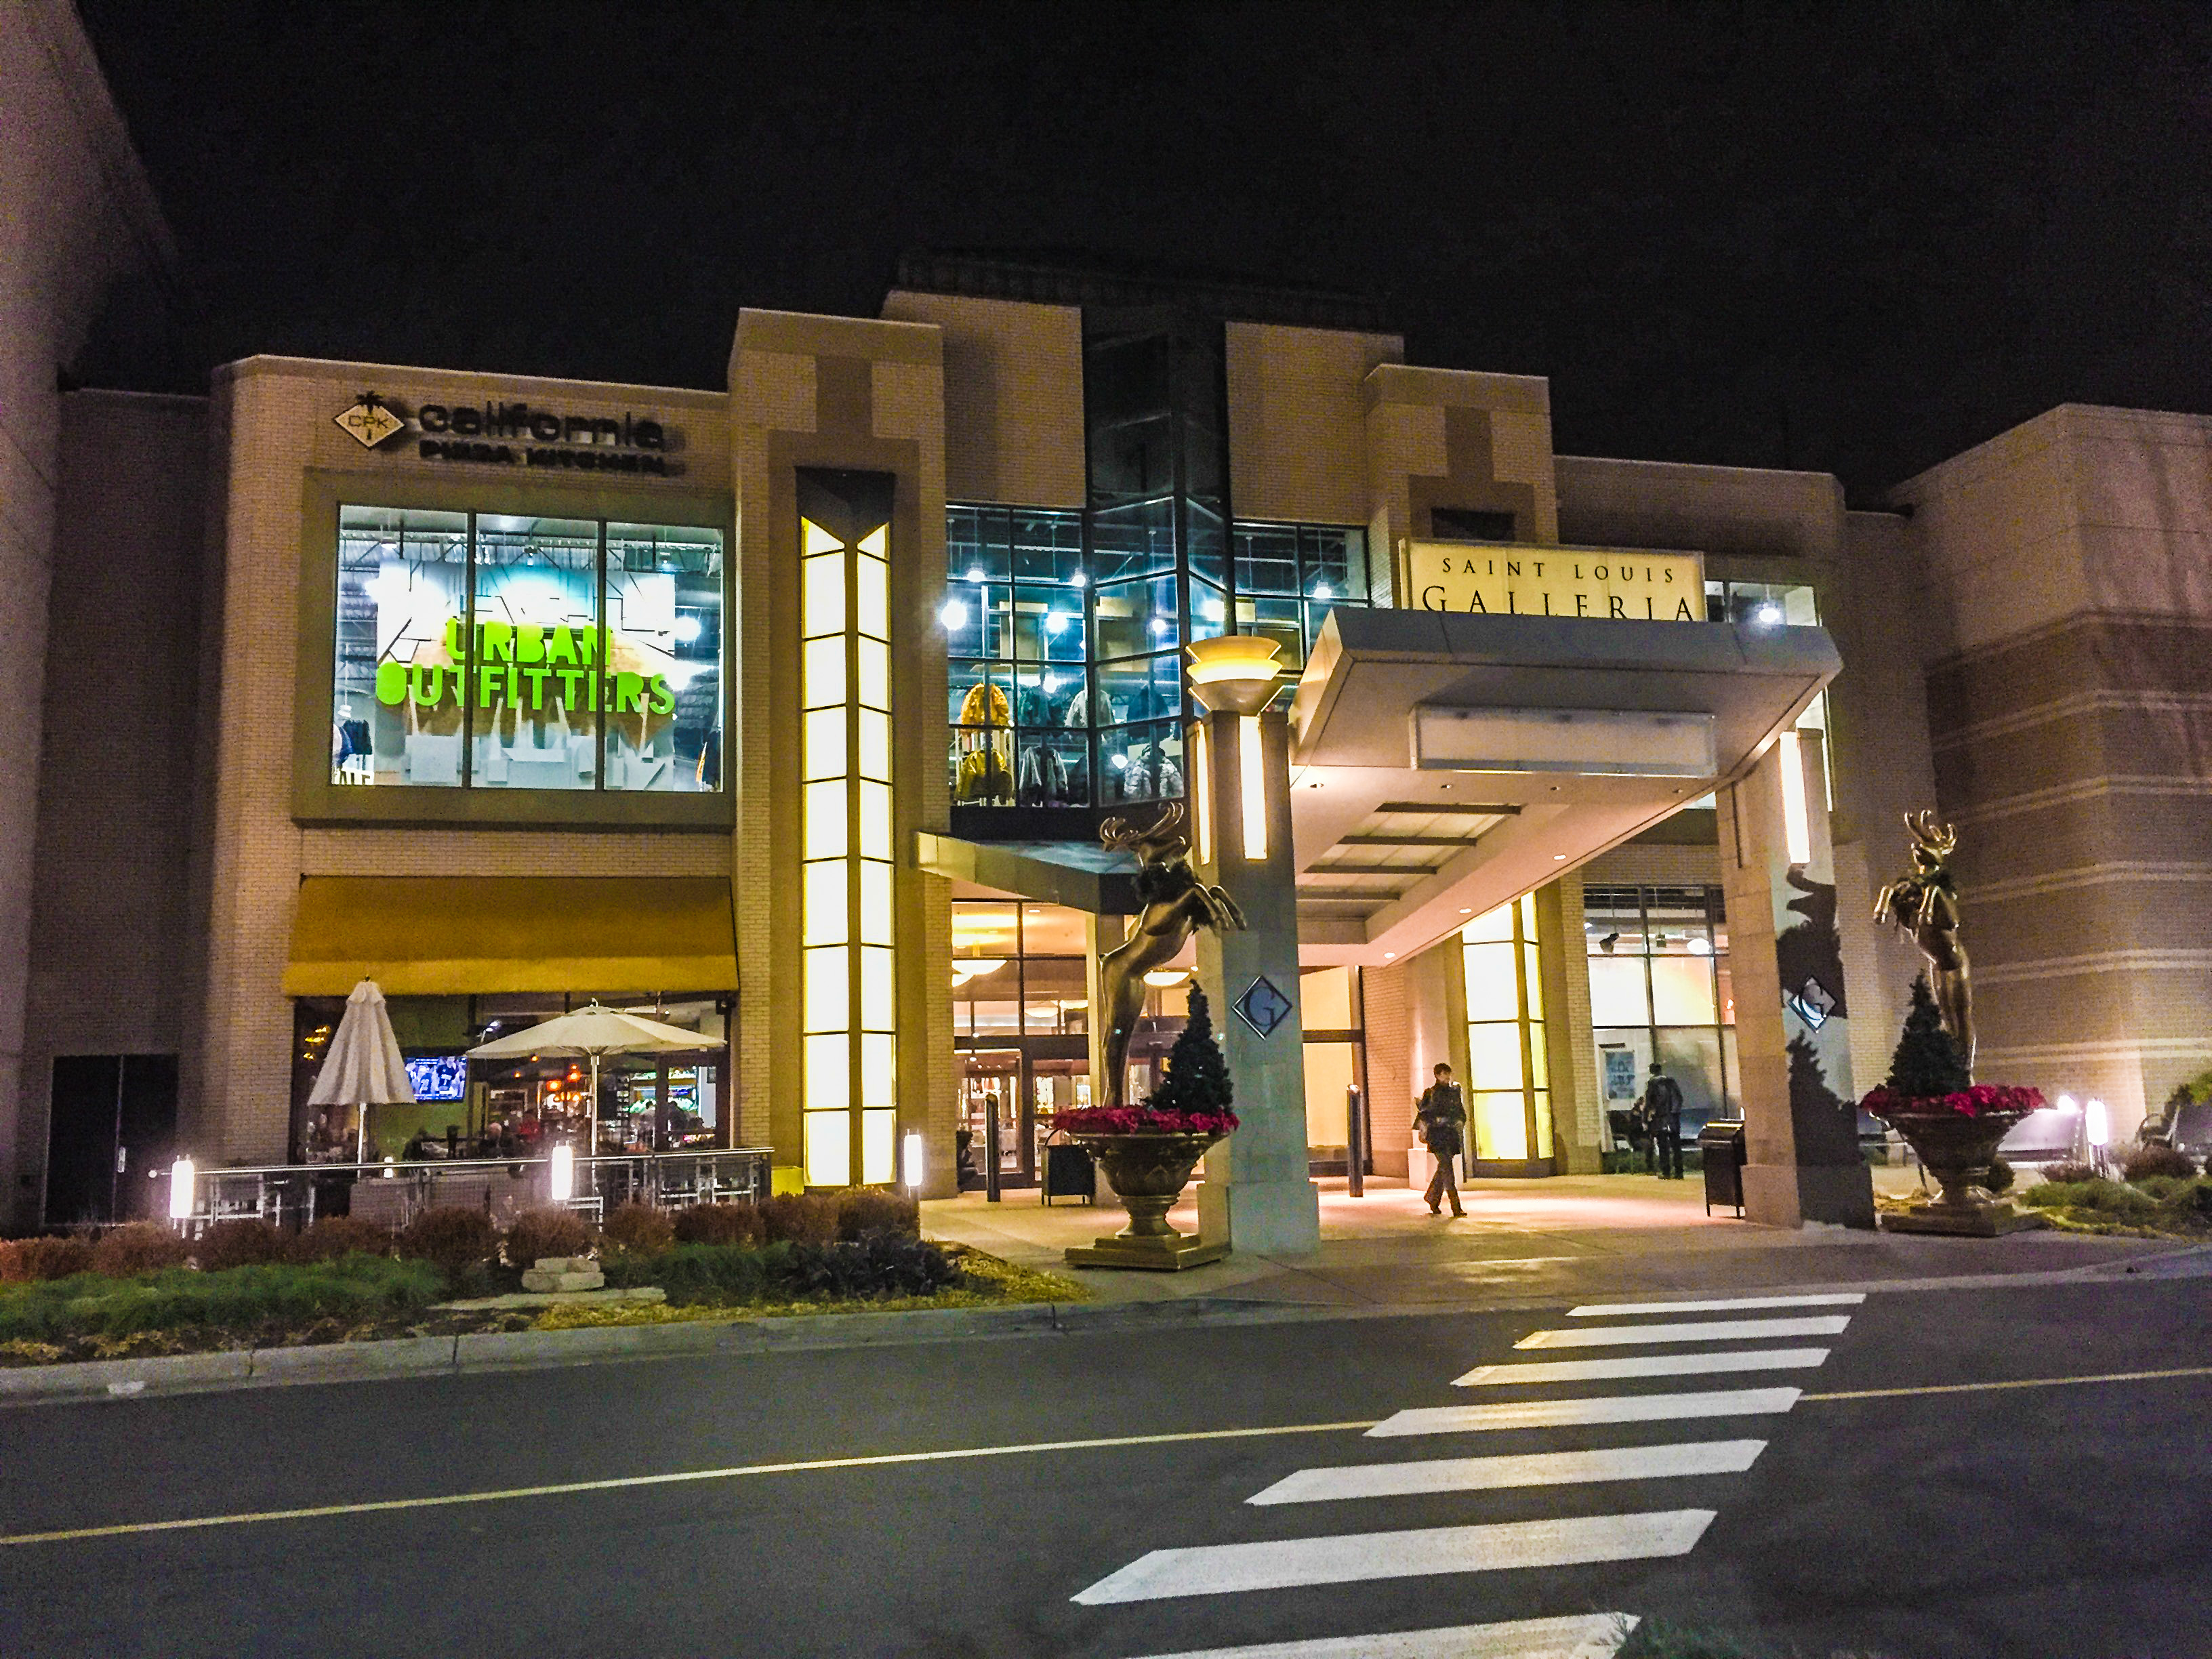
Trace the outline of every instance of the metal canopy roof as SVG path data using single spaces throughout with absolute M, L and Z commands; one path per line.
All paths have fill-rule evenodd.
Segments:
M 1747 770 L 1841 668 L 1834 647 L 1820 629 L 1340 609 L 1333 614 L 1312 651 L 1292 703 L 1291 805 L 1299 885 L 1301 957 L 1307 963 L 1378 963 L 1424 948 L 1465 920 L 1516 897 L 1651 826 Z

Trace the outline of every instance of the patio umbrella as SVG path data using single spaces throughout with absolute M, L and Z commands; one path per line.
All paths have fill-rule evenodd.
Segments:
M 601 1061 L 605 1056 L 625 1054 L 659 1054 L 694 1051 L 713 1045 L 702 1035 L 596 1003 L 485 1043 L 467 1051 L 470 1060 L 521 1059 L 541 1054 L 587 1057 L 592 1064 L 587 1156 L 596 1152 L 598 1094 Z
M 371 1106 L 380 1103 L 414 1103 L 416 1099 L 393 1030 L 383 994 L 373 980 L 363 978 L 352 991 L 310 1097 L 311 1106 L 352 1104 L 360 1108 L 359 1161 L 368 1162 L 368 1133 Z

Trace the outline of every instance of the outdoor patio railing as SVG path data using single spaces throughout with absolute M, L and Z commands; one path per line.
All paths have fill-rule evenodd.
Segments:
M 555 1202 L 598 1217 L 626 1200 L 670 1209 L 725 1200 L 761 1201 L 771 1193 L 771 1148 L 749 1147 L 574 1158 L 572 1193 L 555 1199 L 551 1157 L 286 1165 L 193 1170 L 189 1196 L 173 1194 L 172 1220 L 192 1236 L 219 1219 L 257 1218 L 287 1226 L 306 1226 L 321 1214 L 346 1212 L 397 1229 L 425 1209 L 438 1206 L 481 1207 L 499 1215 Z

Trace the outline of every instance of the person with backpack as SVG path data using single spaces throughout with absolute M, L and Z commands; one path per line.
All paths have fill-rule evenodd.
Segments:
M 1662 1064 L 1655 1060 L 1650 1066 L 1650 1076 L 1641 1107 L 1643 1117 L 1653 1143 L 1660 1179 L 1684 1178 L 1680 1133 L 1683 1097 L 1680 1085 L 1664 1073 Z

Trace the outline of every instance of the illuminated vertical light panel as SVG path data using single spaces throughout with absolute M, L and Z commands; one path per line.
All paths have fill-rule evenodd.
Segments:
M 1248 862 L 1263 862 L 1267 857 L 1267 804 L 1266 797 L 1266 769 L 1261 720 L 1255 714 L 1240 716 L 1238 747 L 1243 853 Z
M 1795 730 L 1783 733 L 1778 741 L 1784 824 L 1787 861 L 1793 866 L 1806 866 L 1812 861 L 1809 822 L 1801 740 Z
M 800 518 L 803 1107 L 805 1178 L 813 1187 L 891 1182 L 896 1179 L 896 982 L 893 900 L 888 524 L 849 544 L 810 519 Z
M 1213 785 L 1210 761 L 1210 744 L 1206 721 L 1202 719 L 1191 725 L 1189 746 L 1193 764 L 1192 777 L 1196 858 L 1201 867 L 1212 865 L 1213 858 Z
M 1553 1152 L 1536 915 L 1532 894 L 1475 919 L 1461 930 L 1470 1076 L 1467 1081 L 1473 1158 L 1512 1162 L 1552 1158 Z

